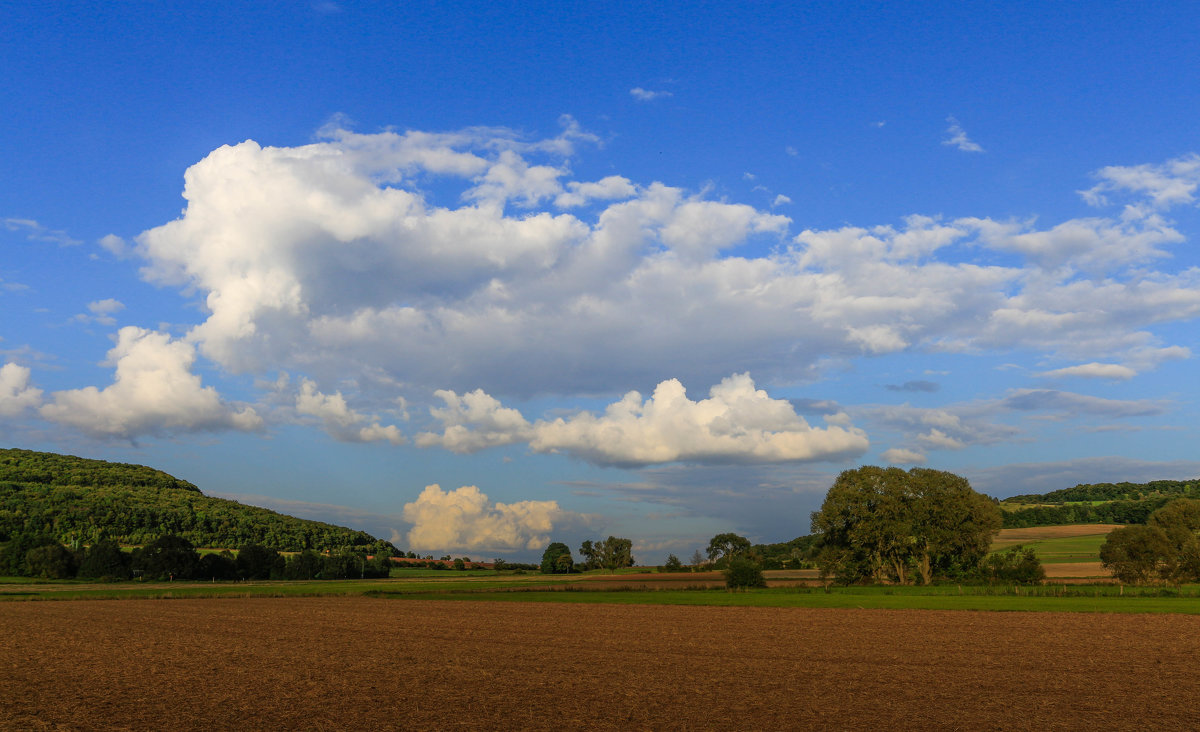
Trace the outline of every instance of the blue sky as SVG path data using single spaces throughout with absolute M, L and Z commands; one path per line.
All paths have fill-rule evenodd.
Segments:
M 681 3 L 649 11 L 641 4 L 490 3 L 483 9 L 428 3 L 62 3 L 4 5 L 0 134 L 0 444 L 153 465 L 196 482 L 205 492 L 366 529 L 408 550 L 535 558 L 548 541 L 628 535 L 643 562 L 688 555 L 718 532 L 737 531 L 757 541 L 783 541 L 808 532 L 808 518 L 839 471 L 865 464 L 923 465 L 957 472 L 997 497 L 1082 483 L 1198 476 L 1195 363 L 1200 295 L 1200 158 L 1195 135 L 1200 59 L 1190 4 L 874 3 Z

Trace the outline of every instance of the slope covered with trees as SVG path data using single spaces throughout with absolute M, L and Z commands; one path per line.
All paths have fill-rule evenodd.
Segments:
M 294 517 L 224 499 L 205 496 L 195 485 L 149 467 L 17 449 L 0 449 L 0 543 L 20 536 L 45 535 L 70 546 L 90 544 L 107 537 L 126 544 L 145 544 L 166 533 L 183 537 L 196 546 L 235 547 L 258 543 L 281 551 L 358 549 L 374 552 L 385 544 L 363 531 Z
M 1002 500 L 1004 528 L 1022 528 L 1036 526 L 1089 523 L 1144 524 L 1155 511 L 1177 498 L 1200 498 L 1200 479 L 1186 481 L 1161 480 L 1138 484 L 1129 482 L 1084 484 L 1043 494 L 1032 494 L 1015 496 Z

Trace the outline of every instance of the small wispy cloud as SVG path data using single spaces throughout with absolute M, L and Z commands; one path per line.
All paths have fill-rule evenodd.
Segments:
M 1037 376 L 1048 378 L 1055 378 L 1072 377 L 1117 380 L 1128 380 L 1137 375 L 1136 371 L 1129 367 L 1117 364 L 1096 363 L 1095 362 L 1041 372 Z
M 881 457 L 887 463 L 891 465 L 922 464 L 926 462 L 927 458 L 925 454 L 918 451 L 905 448 L 892 448 L 882 453 Z
M 952 146 L 962 151 L 969 152 L 984 152 L 984 148 L 970 139 L 965 131 L 954 117 L 951 116 L 946 119 L 950 124 L 946 131 L 950 137 L 942 141 L 942 144 Z
M 72 318 L 73 322 L 94 323 L 107 326 L 111 326 L 116 324 L 115 314 L 125 309 L 125 305 L 116 299 L 110 298 L 102 300 L 95 301 L 88 304 L 89 313 L 79 314 Z
M 884 387 L 889 391 L 908 392 L 919 392 L 930 393 L 938 391 L 940 387 L 937 383 L 925 380 L 913 380 L 900 384 L 889 384 Z
M 772 207 L 776 207 L 787 204 L 791 203 L 793 201 L 787 196 L 782 194 L 778 194 L 774 199 L 772 203 Z
M 654 90 L 650 90 L 639 87 L 635 87 L 629 90 L 632 97 L 640 101 L 652 101 L 657 99 L 670 97 L 674 95 L 670 91 Z
M 4 218 L 3 227 L 10 231 L 23 231 L 27 239 L 31 241 L 39 241 L 53 243 L 63 246 L 72 246 L 81 244 L 81 241 L 70 236 L 65 231 L 49 229 L 35 220 L 15 218 Z

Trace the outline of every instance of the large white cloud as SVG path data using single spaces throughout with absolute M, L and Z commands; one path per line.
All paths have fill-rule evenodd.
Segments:
M 415 501 L 405 504 L 402 517 L 413 526 L 407 534 L 407 545 L 418 550 L 461 551 L 513 551 L 541 549 L 548 543 L 555 523 L 574 515 L 560 509 L 556 501 L 524 501 L 508 504 L 492 501 L 475 486 L 464 486 L 452 491 L 443 491 L 438 484 L 426 486 Z
M 92 436 L 132 439 L 145 435 L 161 435 L 181 432 L 260 429 L 264 423 L 253 408 L 233 406 L 224 401 L 213 387 L 202 385 L 201 378 L 190 371 L 195 358 L 194 348 L 188 342 L 172 339 L 167 334 L 130 326 L 119 330 L 116 344 L 108 353 L 108 363 L 115 367 L 114 382 L 102 390 L 91 386 L 80 389 L 53 392 L 51 401 L 40 407 L 40 415 L 47 420 L 77 428 Z
M 770 398 L 765 391 L 756 389 L 748 374 L 732 375 L 711 388 L 708 399 L 693 401 L 687 398 L 683 384 L 674 379 L 659 383 L 651 397 L 644 400 L 638 392 L 630 392 L 599 416 L 587 412 L 538 424 L 530 447 L 539 452 L 562 451 L 595 463 L 631 466 L 679 461 L 694 462 L 775 462 L 838 459 L 863 453 L 870 443 L 861 430 L 830 425 L 824 428 L 811 428 L 788 401 Z
M 571 147 L 588 136 L 568 119 L 559 138 L 530 142 L 503 130 L 363 135 L 332 129 L 325 141 L 297 148 L 263 148 L 252 142 L 220 148 L 187 172 L 185 216 L 138 238 L 149 279 L 198 288 L 211 313 L 187 338 L 225 368 L 257 372 L 282 367 L 346 376 L 348 384 L 372 371 L 382 379 L 461 400 L 435 415 L 446 428 L 418 439 L 461 451 L 522 440 L 604 460 L 544 426 L 501 421 L 488 428 L 478 414 L 490 394 L 609 393 L 672 371 L 685 381 L 711 380 L 747 365 L 769 378 L 808 379 L 824 360 L 926 348 L 966 351 L 1026 349 L 1060 358 L 1120 361 L 1100 370 L 1097 361 L 1044 374 L 1132 376 L 1165 360 L 1190 356 L 1186 348 L 1164 343 L 1151 327 L 1200 315 L 1200 271 L 1186 268 L 1173 274 L 1152 270 L 1183 237 L 1155 210 L 1194 201 L 1200 158 L 1192 154 L 1160 165 L 1104 168 L 1088 198 L 1099 205 L 1114 191 L 1144 197 L 1148 205 L 1127 205 L 1118 216 L 1075 219 L 1040 228 L 1033 222 L 909 217 L 901 225 L 802 231 L 788 247 L 737 257 L 738 249 L 762 234 L 779 243 L 790 221 L 743 205 L 710 200 L 657 182 L 642 186 L 616 174 L 595 182 L 569 180 Z M 398 429 L 350 409 L 341 393 L 323 394 L 313 388 L 297 397 L 298 412 L 317 417 L 339 439 L 403 441 Z M 433 204 L 428 181 L 434 175 L 458 182 L 460 199 Z M 58 394 L 43 414 L 69 423 L 64 405 L 93 397 L 80 390 Z M 939 427 L 922 433 L 925 445 L 968 444 Z M 133 419 L 130 427 L 102 428 L 112 434 L 155 432 L 154 424 Z M 603 203 L 586 218 L 537 208 L 572 208 Z M 91 319 L 109 318 L 119 302 L 93 302 Z M 987 266 L 974 264 L 981 249 L 1000 255 Z M 164 421 L 168 431 L 189 423 Z
M 479 390 L 460 397 L 452 392 L 438 392 L 448 407 L 431 411 L 446 426 L 442 436 L 426 432 L 416 440 L 422 446 L 439 445 L 458 452 L 470 452 L 492 446 L 527 441 L 534 452 L 559 452 L 600 465 L 641 466 L 674 462 L 791 462 L 838 459 L 863 453 L 870 443 L 862 430 L 837 425 L 845 415 L 833 415 L 825 428 L 812 428 L 797 412 L 790 401 L 770 398 L 765 391 L 757 389 L 747 373 L 728 377 L 710 389 L 709 399 L 690 401 L 681 382 L 674 379 L 661 382 L 645 401 L 637 391 L 630 392 L 599 415 L 587 412 L 531 424 L 516 410 L 502 407 L 499 401 Z
M 1053 222 L 911 216 L 895 226 L 806 229 L 788 240 L 789 219 L 658 183 L 637 183 L 615 174 L 597 181 L 571 179 L 570 155 L 589 136 L 567 119 L 559 137 L 530 141 L 503 130 L 480 128 L 441 134 L 420 132 L 357 134 L 331 127 L 321 142 L 293 148 L 263 147 L 251 141 L 218 149 L 186 171 L 183 216 L 137 237 L 147 279 L 200 292 L 209 313 L 187 336 L 202 354 L 230 371 L 260 374 L 284 368 L 307 374 L 320 383 L 390 382 L 413 394 L 495 395 L 504 399 L 567 394 L 610 395 L 672 374 L 684 383 L 710 383 L 749 368 L 758 378 L 792 383 L 819 377 L 827 364 L 912 350 L 974 352 L 1018 350 L 1064 361 L 1117 363 L 1141 372 L 1189 353 L 1156 327 L 1200 318 L 1200 269 L 1154 269 L 1182 239 L 1155 203 L 1190 201 L 1192 156 L 1143 170 L 1104 169 L 1094 201 L 1117 189 L 1147 199 L 1113 214 Z M 497 430 L 429 432 L 418 439 L 465 451 L 515 438 L 509 425 Z
M 27 410 L 38 406 L 41 402 L 43 391 L 29 384 L 30 368 L 13 363 L 5 363 L 0 369 L 0 417 L 13 417 Z

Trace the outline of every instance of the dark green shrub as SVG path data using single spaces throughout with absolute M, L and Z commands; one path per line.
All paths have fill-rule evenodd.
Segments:
M 36 547 L 27 551 L 25 560 L 30 576 L 54 579 L 63 579 L 75 577 L 78 567 L 75 555 L 63 545 L 56 542 Z
M 273 574 L 277 576 L 282 574 L 285 564 L 285 560 L 277 551 L 258 544 L 249 544 L 240 548 L 236 558 L 237 572 L 242 579 L 255 580 L 263 580 L 270 579 Z
M 316 579 L 323 569 L 323 559 L 321 555 L 309 548 L 297 554 L 293 555 L 287 559 L 284 573 L 287 580 L 311 580 Z
M 1045 571 L 1033 548 L 1026 548 L 1018 544 L 1002 552 L 996 552 L 986 557 L 981 564 L 979 570 L 982 579 L 990 583 L 1021 584 L 1036 584 L 1045 579 Z
M 129 579 L 131 575 L 131 555 L 121 550 L 119 544 L 113 539 L 102 539 L 91 545 L 86 552 L 79 568 L 78 576 L 85 578 L 92 578 Z
M 738 589 L 767 587 L 761 567 L 753 561 L 739 557 L 735 557 L 730 560 L 728 568 L 724 572 L 727 589 Z
M 206 579 L 226 581 L 238 579 L 238 570 L 236 562 L 232 554 L 228 550 L 218 553 L 211 553 L 203 555 L 199 560 L 197 574 L 199 579 Z
M 141 549 L 135 552 L 133 558 L 133 569 L 143 571 L 145 578 L 158 580 L 189 579 L 197 576 L 199 556 L 190 541 L 176 535 L 165 535 L 154 540 Z

